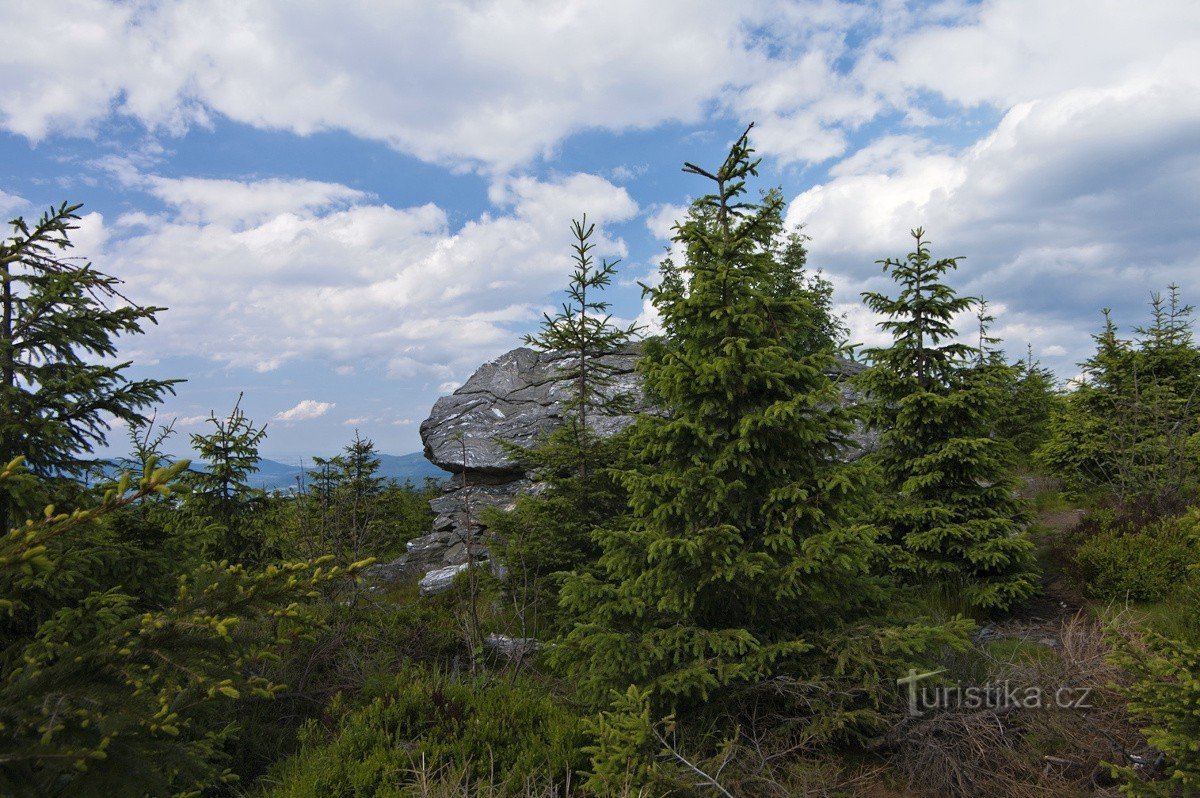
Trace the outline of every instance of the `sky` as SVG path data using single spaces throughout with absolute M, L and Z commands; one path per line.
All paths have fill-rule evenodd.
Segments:
M 176 422 L 176 449 L 236 401 L 269 431 L 262 454 L 286 461 L 335 452 L 358 430 L 390 454 L 420 450 L 418 427 L 437 397 L 459 386 L 479 365 L 516 346 L 560 300 L 570 269 L 570 221 L 584 214 L 597 224 L 598 255 L 622 261 L 609 297 L 619 318 L 655 323 L 637 282 L 652 281 L 682 209 L 706 187 L 679 169 L 685 160 L 715 166 L 749 121 L 762 163 L 760 188 L 780 186 L 788 202 L 788 221 L 811 237 L 809 262 L 828 276 L 857 343 L 884 341 L 858 295 L 891 287 L 876 260 L 909 252 L 909 229 L 924 226 L 936 257 L 965 256 L 952 282 L 963 293 L 988 298 L 1006 348 L 1015 358 L 1027 349 L 1064 379 L 1076 375 L 1106 306 L 1125 331 L 1144 320 L 1150 293 L 1176 282 L 1186 300 L 1200 303 L 1200 4 L 1191 0 L 949 0 L 934 3 L 759 0 L 360 0 L 352 2 L 0 0 L 0 214 L 31 217 L 62 200 L 84 203 L 75 252 L 121 280 L 132 301 L 168 308 L 147 332 L 120 343 L 134 376 L 187 379 L 155 412 Z M 113 451 L 123 451 L 125 430 L 113 429 Z

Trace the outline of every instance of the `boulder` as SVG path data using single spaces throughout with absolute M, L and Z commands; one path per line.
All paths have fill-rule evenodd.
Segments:
M 572 385 L 560 374 L 569 357 L 560 353 L 543 353 L 523 347 L 511 351 L 483 366 L 452 394 L 438 399 L 420 430 L 426 457 L 437 466 L 453 473 L 469 472 L 484 482 L 489 477 L 516 478 L 524 475 L 500 440 L 524 447 L 529 447 L 563 423 L 563 403 L 570 397 Z M 642 396 L 640 376 L 634 371 L 641 347 L 632 344 L 598 360 L 612 369 L 611 393 L 628 395 L 635 400 L 634 412 L 648 408 L 637 405 Z M 633 415 L 596 417 L 594 428 L 601 435 L 613 434 L 633 422 Z

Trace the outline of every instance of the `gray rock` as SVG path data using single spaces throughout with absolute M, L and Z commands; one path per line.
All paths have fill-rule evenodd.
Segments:
M 507 659 L 518 659 L 533 653 L 541 647 L 541 642 L 534 638 L 512 637 L 500 634 L 488 634 L 484 640 L 484 647 Z
M 430 571 L 419 581 L 419 590 L 421 595 L 431 595 L 445 591 L 451 586 L 456 576 L 468 568 L 468 564 L 464 562 L 459 564 L 447 566 Z
M 420 428 L 426 457 L 436 465 L 455 474 L 444 486 L 442 495 L 430 502 L 436 515 L 431 533 L 408 543 L 406 554 L 394 562 L 374 566 L 367 572 L 377 580 L 390 581 L 424 575 L 419 585 L 426 596 L 448 588 L 455 575 L 467 567 L 468 542 L 477 563 L 487 561 L 489 535 L 479 516 L 487 508 L 511 509 L 518 496 L 536 492 L 539 486 L 499 441 L 530 448 L 564 422 L 563 407 L 573 388 L 560 370 L 568 363 L 565 355 L 517 348 L 484 365 L 451 395 L 439 398 Z M 633 424 L 638 414 L 657 412 L 646 400 L 635 365 L 640 353 L 640 344 L 631 344 L 602 360 L 613 369 L 612 393 L 629 395 L 632 407 L 627 415 L 598 416 L 588 425 L 601 435 L 611 435 Z M 878 447 L 877 436 L 865 430 L 854 436 L 854 448 L 845 455 L 850 460 Z M 841 379 L 859 372 L 862 366 L 843 360 L 831 375 Z M 859 399 L 847 383 L 842 383 L 842 401 L 852 403 Z M 498 563 L 488 562 L 494 573 L 503 573 Z
M 467 472 L 482 476 L 520 476 L 523 472 L 499 441 L 503 440 L 522 447 L 529 447 L 563 423 L 562 404 L 570 396 L 571 384 L 560 374 L 568 358 L 558 353 L 540 353 L 528 348 L 517 348 L 483 366 L 452 394 L 438 399 L 420 430 L 426 457 L 441 468 L 456 473 Z M 640 376 L 634 370 L 640 351 L 640 346 L 631 345 L 599 360 L 613 369 L 612 393 L 629 395 L 640 402 L 642 396 Z M 633 422 L 633 415 L 596 418 L 595 430 L 602 435 L 613 434 Z

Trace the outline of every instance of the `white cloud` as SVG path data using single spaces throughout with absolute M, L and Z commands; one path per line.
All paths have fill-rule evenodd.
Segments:
M 764 62 L 743 21 L 763 18 L 763 3 L 737 4 L 667 0 L 648 4 L 631 0 L 577 0 L 557 3 L 500 1 L 397 4 L 364 0 L 333 5 L 233 0 L 215 8 L 198 0 L 158 6 L 89 0 L 21 6 L 21 23 L 0 30 L 0 60 L 7 78 L 0 90 L 0 126 L 37 140 L 53 130 L 87 134 L 113 112 L 134 118 L 151 128 L 175 132 L 210 123 L 214 113 L 261 128 L 289 130 L 301 135 L 338 128 L 439 163 L 472 162 L 504 170 L 549 150 L 570 133 L 599 124 L 612 129 L 647 126 L 666 120 L 699 120 L 708 101 L 727 83 Z
M 146 178 L 147 191 L 177 209 L 178 221 L 202 224 L 216 223 L 234 226 L 252 226 L 284 213 L 306 214 L 335 207 L 345 207 L 364 198 L 364 193 L 339 184 L 298 179 L 292 180 L 271 179 L 251 182 L 194 178 L 167 178 L 151 176 Z
M 28 206 L 28 202 L 21 197 L 13 194 L 9 194 L 0 189 L 0 215 L 6 215 L 12 212 L 20 210 Z
M 397 375 L 430 374 L 445 384 L 510 341 L 509 327 L 529 320 L 533 304 L 566 273 L 566 221 L 584 211 L 601 220 L 628 220 L 637 208 L 624 190 L 593 174 L 539 180 L 510 174 L 582 129 L 627 130 L 713 121 L 722 114 L 757 120 L 754 146 L 783 162 L 833 159 L 828 180 L 795 198 L 789 214 L 813 235 L 811 262 L 834 273 L 842 302 L 884 282 L 874 258 L 907 251 L 907 229 L 927 224 L 939 254 L 967 254 L 959 284 L 1012 306 L 999 327 L 1061 357 L 1077 356 L 1096 308 L 1115 300 L 1131 307 L 1170 279 L 1194 287 L 1200 128 L 1200 3 L 1106 0 L 947 0 L 924 6 L 887 0 L 843 2 L 565 0 L 555 3 L 490 0 L 398 5 L 367 0 L 331 6 L 228 0 L 218 13 L 196 0 L 160 5 L 68 0 L 20 6 L 22 25 L 0 28 L 0 128 L 36 140 L 57 131 L 92 136 L 116 115 L 159 132 L 179 132 L 224 117 L 262 129 L 307 133 L 338 129 L 456 169 L 481 168 L 492 172 L 492 212 L 454 228 L 436 205 L 393 209 L 346 185 L 305 180 L 210 180 L 146 175 L 148 151 L 107 163 L 118 178 L 163 200 L 165 213 L 86 218 L 79 250 L 128 280 L 133 297 L 173 308 L 146 341 L 147 356 L 203 350 L 220 362 L 269 370 L 301 357 L 325 358 L 340 369 L 366 355 Z M 676 206 L 660 206 L 645 222 L 656 236 L 667 237 Z M 872 320 L 856 309 L 852 320 L 869 341 Z M 625 180 L 636 170 L 618 166 L 609 176 Z M 602 243 L 623 257 L 623 241 Z M 20 199 L 0 193 L 0 209 Z
M 864 63 L 858 71 L 864 83 L 888 94 L 928 90 L 967 107 L 985 102 L 1002 108 L 1076 88 L 1112 85 L 1183 56 L 1195 67 L 1195 47 L 1200 26 L 1200 4 L 1157 0 L 1134 5 L 1120 0 L 1090 0 L 1085 4 L 1063 0 L 988 0 L 950 26 L 920 26 L 890 45 L 881 45 L 884 57 Z
M 175 427 L 182 428 L 199 426 L 207 422 L 211 416 L 207 415 L 197 415 L 177 417 L 174 420 Z
M 452 231 L 446 213 L 432 204 L 400 209 L 368 202 L 366 197 L 343 186 L 307 181 L 170 180 L 140 175 L 129 182 L 160 193 L 172 206 L 164 213 L 123 217 L 112 225 L 96 213 L 86 217 L 79 233 L 80 252 L 126 281 L 126 293 L 138 302 L 170 308 L 137 344 L 147 358 L 200 352 L 220 363 L 269 371 L 298 358 L 323 359 L 342 372 L 364 358 L 385 364 L 394 375 L 432 374 L 444 381 L 511 345 L 513 328 L 535 318 L 538 298 L 564 283 L 569 272 L 569 220 L 585 211 L 598 224 L 596 241 L 600 255 L 624 256 L 625 244 L 604 233 L 604 223 L 632 218 L 639 209 L 625 190 L 591 174 L 572 174 L 543 182 L 520 176 L 496 181 L 490 192 L 502 213 L 486 213 Z
M 312 420 L 322 417 L 335 407 L 335 403 L 318 401 L 307 399 L 301 401 L 292 408 L 277 413 L 272 420 L 279 422 L 287 423 Z
M 1088 350 L 1100 307 L 1113 305 L 1121 319 L 1141 321 L 1150 291 L 1177 281 L 1191 297 L 1200 294 L 1194 275 L 1200 270 L 1200 233 L 1194 225 L 1198 206 L 1194 187 L 1200 182 L 1200 71 L 1181 69 L 1177 52 L 1148 71 L 1139 70 L 1118 82 L 1057 92 L 1013 106 L 993 131 L 972 146 L 956 151 L 913 136 L 891 136 L 876 140 L 832 169 L 830 180 L 798 195 L 789 208 L 789 222 L 805 222 L 812 237 L 809 262 L 829 269 L 837 279 L 840 297 L 853 299 L 860 290 L 888 288 L 875 259 L 902 255 L 910 249 L 909 228 L 926 225 L 935 256 L 967 255 L 953 281 L 965 291 L 1006 305 L 1014 310 L 998 315 L 997 333 L 1007 338 L 1014 355 L 1022 352 L 1027 341 L 1044 356 L 1079 359 Z M 857 310 L 850 315 L 858 338 L 874 335 L 870 315 Z
M 648 230 L 657 238 L 665 241 L 669 241 L 674 238 L 675 232 L 674 228 L 677 222 L 682 222 L 686 218 L 690 205 L 664 203 L 653 208 L 646 218 L 645 223 Z
M 964 107 L 989 105 L 1000 110 L 1059 91 L 1118 82 L 1173 59 L 1196 66 L 1191 48 L 1200 19 L 1200 5 L 1188 2 L 1104 0 L 987 0 L 978 4 L 952 0 L 926 5 L 894 2 L 659 0 L 591 0 L 392 3 L 375 0 L 297 6 L 277 0 L 227 0 L 215 14 L 211 4 L 191 0 L 159 5 L 98 0 L 68 0 L 9 9 L 23 24 L 0 27 L 0 63 L 7 78 L 0 90 L 0 127 L 35 140 L 54 132 L 91 135 L 114 114 L 136 120 L 154 131 L 177 133 L 221 116 L 255 127 L 303 134 L 338 129 L 453 168 L 481 167 L 500 174 L 554 150 L 565 137 L 585 129 L 646 129 L 665 122 L 700 123 L 716 109 L 758 122 L 756 145 L 786 161 L 820 161 L 844 154 L 854 130 L 886 113 L 899 111 L 913 126 L 935 125 L 946 112 L 931 97 Z

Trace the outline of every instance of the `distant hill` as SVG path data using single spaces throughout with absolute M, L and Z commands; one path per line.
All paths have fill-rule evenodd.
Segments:
M 403 483 L 407 480 L 419 486 L 427 478 L 442 480 L 449 478 L 450 474 L 429 462 L 421 452 L 402 455 L 376 454 L 381 463 L 379 472 L 383 477 Z M 296 487 L 296 481 L 302 470 L 299 464 L 288 464 L 264 458 L 259 464 L 259 469 L 250 482 L 253 486 L 266 490 L 284 490 Z M 313 466 L 312 461 L 306 458 L 303 470 L 310 470 Z
M 380 464 L 380 474 L 399 483 L 410 481 L 416 485 L 421 485 L 427 477 L 440 481 L 450 478 L 450 474 L 429 462 L 421 452 L 402 455 L 377 454 Z M 289 464 L 269 459 L 261 459 L 257 473 L 249 480 L 251 486 L 269 491 L 286 490 L 297 487 L 297 477 L 304 471 L 314 468 L 311 459 L 305 458 L 303 470 L 299 463 Z M 112 478 L 120 471 L 115 463 L 104 467 L 106 474 Z M 191 467 L 203 471 L 206 465 L 195 460 Z

